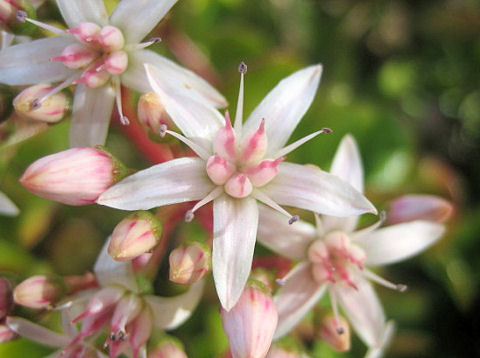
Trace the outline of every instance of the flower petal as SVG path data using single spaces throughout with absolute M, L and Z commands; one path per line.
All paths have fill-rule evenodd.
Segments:
M 65 79 L 75 71 L 68 68 L 58 61 L 50 61 L 50 58 L 60 54 L 73 40 L 69 38 L 61 36 L 57 36 L 33 41 L 8 47 L 0 52 L 0 83 L 4 83 L 10 85 L 23 85 L 34 84 L 42 82 L 53 82 Z
M 121 29 L 126 39 L 126 43 L 137 43 L 145 37 L 164 16 L 177 1 L 178 0 L 122 0 L 117 5 L 110 17 L 110 23 L 115 26 Z
M 130 261 L 126 262 L 121 262 L 113 260 L 108 254 L 108 249 L 110 238 L 110 236 L 106 241 L 98 257 L 94 266 L 94 272 L 101 287 L 114 284 L 119 285 L 135 292 L 138 290 L 135 278 Z
M 100 145 L 104 145 L 108 131 L 110 119 L 114 104 L 115 98 L 115 92 L 110 85 L 106 85 L 99 88 L 93 89 L 88 88 L 82 85 L 78 85 L 75 91 L 70 132 L 70 143 L 71 147 L 79 147 Z
M 262 188 L 263 192 L 280 205 L 285 205 L 292 206 L 328 215 L 343 216 L 359 215 L 368 212 L 377 214 L 377 212 L 374 206 L 360 193 L 349 184 L 345 182 L 336 176 L 325 172 L 315 167 L 295 164 L 291 163 L 280 163 L 278 166 L 278 174 L 271 182 Z
M 107 15 L 103 0 L 83 0 L 79 1 L 65 0 L 56 0 L 57 4 L 63 17 L 70 29 L 82 22 L 92 22 L 101 25 L 107 25 Z
M 438 222 L 444 222 L 450 218 L 454 211 L 452 203 L 442 198 L 433 195 L 417 194 L 409 194 L 397 198 L 391 203 L 388 218 L 388 223 L 393 224 L 417 220 L 422 220 Z
M 187 319 L 188 319 L 198 304 L 203 292 L 204 280 L 201 280 L 190 286 L 188 291 L 181 295 L 170 297 L 148 296 L 144 296 L 145 301 L 147 302 L 152 311 L 154 320 L 153 321 L 156 328 L 168 330 L 174 329 L 182 324 Z
M 202 199 L 213 189 L 213 185 L 206 175 L 205 162 L 198 158 L 185 157 L 168 161 L 138 172 L 126 178 L 110 188 L 101 195 L 97 201 L 98 204 L 124 210 L 147 210 L 159 206 Z
M 365 356 L 365 358 L 380 358 L 382 357 L 385 350 L 388 346 L 389 345 L 395 331 L 395 325 L 393 321 L 390 321 L 386 324 L 380 346 L 378 347 L 371 347 L 367 352 Z
M 277 328 L 274 339 L 282 337 L 294 328 L 311 308 L 312 308 L 325 292 L 327 285 L 325 284 L 320 285 L 314 281 L 311 275 L 311 266 L 309 262 L 303 262 L 294 267 L 274 297 L 274 301 L 278 311 L 279 317 Z
M 4 193 L 0 192 L 0 213 L 1 215 L 14 216 L 18 215 L 19 211 L 19 210 L 16 206 Z
M 128 70 L 122 76 L 122 83 L 138 91 L 143 93 L 151 91 L 146 75 L 144 65 L 150 64 L 157 68 L 157 76 L 162 87 L 168 86 L 173 89 L 180 87 L 192 97 L 197 97 L 201 101 L 205 101 L 213 107 L 223 107 L 227 105 L 225 98 L 213 87 L 205 80 L 193 72 L 150 50 L 139 50 L 130 53 Z
M 336 284 L 332 286 L 339 301 L 344 311 L 357 334 L 364 342 L 368 347 L 380 347 L 384 333 L 386 324 L 383 309 L 379 300 L 371 284 L 364 277 L 356 273 L 354 281 L 358 289 L 356 290 L 347 285 L 340 284 Z
M 268 149 L 267 156 L 277 151 L 283 147 L 291 135 L 301 119 L 310 106 L 317 90 L 322 72 L 322 65 L 314 65 L 298 71 L 279 82 L 277 86 L 270 92 L 256 108 L 249 117 L 244 126 L 244 133 L 248 133 L 258 129 L 262 120 L 265 119 L 265 128 L 268 140 Z
M 236 304 L 242 293 L 246 282 L 250 273 L 256 237 L 258 221 L 258 205 L 255 199 L 249 197 L 242 199 L 235 199 L 225 194 L 214 200 L 213 212 L 214 218 L 212 265 L 214 279 L 217 292 L 220 301 L 223 307 L 228 311 Z
M 356 240 L 356 243 L 360 244 L 365 251 L 367 258 L 364 265 L 371 266 L 375 266 L 393 263 L 403 260 L 415 255 L 424 250 L 438 240 L 443 234 L 445 230 L 443 225 L 426 221 L 415 221 L 411 222 L 399 224 L 377 230 Z
M 316 230 L 314 226 L 306 222 L 298 221 L 291 225 L 288 222 L 288 218 L 284 215 L 263 205 L 259 205 L 258 241 L 275 252 L 292 260 L 301 260 L 307 258 L 307 250 L 309 245 L 316 236 Z
M 33 323 L 25 319 L 18 317 L 7 317 L 6 322 L 10 329 L 18 334 L 23 337 L 48 346 L 55 347 L 62 347 L 66 346 L 69 342 L 69 337 L 59 334 L 39 325 Z
M 221 126 L 225 124 L 223 116 L 215 109 L 206 103 L 185 90 L 173 86 L 178 80 L 171 82 L 165 76 L 157 67 L 150 65 L 145 66 L 148 79 L 152 89 L 159 95 L 165 109 L 171 118 L 186 136 L 192 139 L 202 139 L 210 141 Z M 213 150 L 210 143 L 210 148 L 205 148 L 209 151 Z

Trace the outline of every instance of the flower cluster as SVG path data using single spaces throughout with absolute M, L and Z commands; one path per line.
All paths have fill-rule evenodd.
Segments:
M 6 23 L 29 23 L 57 35 L 13 45 L 0 50 L 0 83 L 12 86 L 34 85 L 20 92 L 13 103 L 16 114 L 28 120 L 55 123 L 68 114 L 68 99 L 63 90 L 75 85 L 70 130 L 70 149 L 38 159 L 26 169 L 19 183 L 38 196 L 72 206 L 96 204 L 133 212 L 113 228 L 90 275 L 78 276 L 37 275 L 13 287 L 9 281 L 0 277 L 0 337 L 5 341 L 19 335 L 57 349 L 60 357 L 95 357 L 127 355 L 133 357 L 186 357 L 181 344 L 164 333 L 184 323 L 199 304 L 210 269 L 218 298 L 222 322 L 233 358 L 305 357 L 301 350 L 270 343 L 292 331 L 308 312 L 312 311 L 323 295 L 328 294 L 332 311 L 319 317 L 317 336 L 340 352 L 350 349 L 350 324 L 368 348 L 367 357 L 380 356 L 393 335 L 393 323 L 388 321 L 371 282 L 404 292 L 406 285 L 395 284 L 378 275 L 371 268 L 400 261 L 423 251 L 441 237 L 446 229 L 440 222 L 451 216 L 451 204 L 437 197 L 421 195 L 407 195 L 394 201 L 389 214 L 391 226 L 383 227 L 385 214 L 371 226 L 358 225 L 360 215 L 379 213 L 364 194 L 364 174 L 358 146 L 350 134 L 342 139 L 329 173 L 315 166 L 288 162 L 287 156 L 304 143 L 333 130 L 325 127 L 289 144 L 290 137 L 313 101 L 324 69 L 318 64 L 301 69 L 280 81 L 244 121 L 244 86 L 247 65 L 240 63 L 240 86 L 233 124 L 228 111 L 222 114 L 217 108 L 227 105 L 224 97 L 200 77 L 146 48 L 160 41 L 156 38 L 142 41 L 177 0 L 121 0 L 109 16 L 101 0 L 55 0 L 68 29 L 61 29 L 35 19 L 20 0 L 0 0 L 0 19 Z M 149 168 L 134 172 L 103 147 L 115 103 L 121 124 L 129 127 L 131 120 L 124 115 L 121 90 L 139 92 L 138 120 L 159 137 L 171 136 L 192 150 Z M 175 225 L 180 221 L 199 220 L 211 239 L 202 242 L 192 237 L 169 252 L 169 281 L 188 286 L 180 294 L 169 297 L 156 296 L 157 275 Z M 256 241 L 289 260 L 292 270 L 274 282 L 267 273 L 251 273 Z M 14 315 L 13 303 L 35 309 L 60 312 L 64 333 L 58 333 Z M 0 191 L 0 215 L 18 215 L 17 207 Z M 159 208 L 178 203 L 179 211 L 164 218 Z M 313 217 L 316 225 L 299 219 Z

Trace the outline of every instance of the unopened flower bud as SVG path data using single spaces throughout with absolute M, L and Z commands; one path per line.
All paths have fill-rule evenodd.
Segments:
M 148 349 L 148 353 L 147 358 L 188 358 L 184 350 L 183 346 L 179 340 L 173 337 L 164 335 L 158 342 L 153 345 L 153 347 Z
M 7 278 L 0 277 L 0 320 L 2 320 L 10 311 L 12 307 L 13 303 L 12 288 L 9 280 L 5 279 Z
M 160 242 L 162 231 L 162 226 L 156 217 L 147 211 L 141 211 L 130 215 L 121 221 L 115 228 L 112 234 L 109 245 L 108 250 L 109 255 L 114 259 L 118 261 L 122 261 L 131 260 L 143 254 L 151 251 Z
M 247 285 L 238 302 L 229 312 L 222 308 L 221 313 L 224 330 L 229 340 L 231 355 L 235 358 L 261 358 L 265 357 L 270 347 L 273 336 L 277 325 L 278 315 L 276 308 L 270 295 L 265 287 L 256 280 Z
M 339 352 L 344 352 L 350 350 L 351 341 L 350 336 L 350 328 L 348 323 L 343 317 L 339 316 L 338 319 L 331 315 L 327 315 L 322 318 L 317 332 L 318 336 L 334 349 Z
M 15 303 L 24 306 L 37 309 L 50 308 L 64 296 L 66 292 L 66 286 L 61 278 L 51 275 L 38 275 L 29 278 L 15 287 L 13 294 Z
M 390 210 L 388 214 L 388 222 L 391 224 L 395 224 L 417 220 L 424 220 L 436 222 L 443 222 L 449 219 L 453 213 L 453 205 L 448 201 L 442 198 L 433 195 L 412 194 L 402 196 L 394 200 L 390 205 Z
M 93 204 L 101 194 L 112 185 L 124 177 L 127 173 L 126 168 L 110 154 L 100 148 L 81 147 L 67 150 L 41 158 L 29 166 L 20 179 L 21 184 L 31 192 L 39 196 L 66 204 L 77 206 Z
M 47 94 L 54 88 L 50 84 L 42 83 L 27 88 L 17 95 L 13 101 L 13 105 L 16 113 L 24 118 L 41 121 L 49 123 L 54 123 L 60 121 L 65 115 L 68 110 L 69 101 L 66 95 L 61 92 L 50 95 Z
M 197 282 L 210 270 L 210 265 L 211 249 L 207 246 L 198 242 L 193 242 L 189 244 L 181 246 L 172 251 L 169 257 L 170 269 L 169 277 L 171 281 L 183 284 L 191 284 Z
M 3 323 L 0 323 L 0 344 L 6 342 L 10 341 L 16 338 L 17 336 L 17 334 L 9 328 L 7 324 Z
M 141 96 L 138 102 L 138 119 L 142 125 L 157 135 L 161 135 L 164 130 L 165 126 L 168 128 L 172 126 L 172 122 L 165 109 L 162 103 L 160 96 L 153 92 L 149 92 Z

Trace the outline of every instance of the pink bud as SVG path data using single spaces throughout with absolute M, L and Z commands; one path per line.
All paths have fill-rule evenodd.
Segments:
M 95 35 L 99 33 L 101 29 L 97 24 L 88 22 L 81 22 L 83 23 L 79 23 L 75 28 L 73 28 L 66 31 L 72 34 L 80 41 L 86 44 L 91 45 Z
M 327 315 L 323 317 L 318 328 L 318 336 L 334 349 L 339 352 L 345 352 L 350 350 L 351 341 L 350 336 L 350 328 L 348 322 L 341 316 L 337 319 L 332 315 Z
M 160 242 L 162 231 L 162 226 L 155 216 L 147 211 L 141 211 L 130 215 L 121 221 L 115 228 L 112 234 L 107 252 L 116 260 L 121 261 L 131 260 L 143 254 L 151 251 Z
M 235 171 L 236 167 L 232 164 L 222 157 L 217 155 L 213 155 L 207 160 L 206 170 L 209 177 L 215 184 L 220 185 L 225 184 Z
M 66 286 L 62 279 L 51 275 L 38 275 L 29 278 L 15 287 L 13 294 L 15 303 L 24 306 L 37 309 L 48 308 L 52 308 L 54 304 L 60 300 L 66 293 Z
M 112 53 L 107 56 L 104 62 L 104 69 L 113 75 L 117 75 L 123 73 L 127 69 L 128 63 L 128 57 L 126 52 L 122 51 L 117 51 Z
M 126 174 L 126 170 L 113 156 L 98 148 L 81 147 L 67 150 L 47 156 L 36 161 L 27 168 L 20 181 L 29 191 L 39 196 L 66 204 L 77 206 L 92 204 L 107 189 Z
M 231 196 L 235 198 L 242 198 L 246 197 L 252 193 L 253 189 L 252 183 L 247 176 L 241 173 L 239 173 L 234 175 L 226 182 L 225 187 L 225 192 Z
M 260 187 L 270 182 L 277 174 L 277 165 L 285 159 L 280 158 L 276 160 L 265 160 L 261 162 L 257 165 L 247 168 L 247 173 L 253 185 L 257 187 Z
M 5 279 L 7 278 L 0 277 L 0 320 L 2 320 L 10 311 L 12 309 L 13 303 L 12 288 L 9 280 Z
M 18 94 L 13 101 L 13 105 L 16 113 L 22 117 L 29 119 L 41 121 L 49 123 L 54 123 L 60 121 L 64 116 L 68 110 L 69 103 L 66 95 L 60 92 L 50 95 L 48 95 L 53 88 L 50 84 L 42 83 L 27 88 Z
M 216 132 L 213 144 L 214 148 L 214 153 L 226 159 L 232 163 L 236 161 L 236 143 L 235 134 L 232 125 L 227 114 L 226 119 L 226 124 Z
M 431 195 L 412 194 L 402 196 L 394 200 L 390 205 L 390 211 L 388 217 L 389 224 L 394 224 L 416 220 L 424 220 L 436 222 L 443 222 L 449 219 L 453 213 L 453 205 L 446 200 L 436 196 Z
M 258 130 L 245 137 L 242 144 L 242 159 L 243 163 L 255 163 L 262 159 L 267 149 L 267 137 L 265 131 L 265 122 L 263 119 Z
M 276 308 L 270 295 L 258 284 L 251 283 L 244 291 L 236 305 L 229 311 L 221 309 L 222 319 L 224 330 L 229 340 L 230 348 L 233 358 L 263 358 L 267 354 L 277 325 L 278 315 Z
M 17 334 L 9 328 L 7 324 L 3 323 L 0 323 L 0 344 L 6 342 L 10 341 L 16 338 L 17 336 Z
M 84 67 L 88 65 L 95 60 L 98 56 L 97 52 L 87 47 L 81 45 L 77 43 L 67 46 L 62 52 L 60 56 L 50 58 L 51 61 L 59 61 L 63 63 L 66 67 L 74 69 L 79 69 Z
M 153 348 L 149 349 L 147 358 L 188 358 L 185 352 L 181 343 L 173 337 L 167 336 L 162 338 L 159 342 L 155 344 Z
M 102 46 L 103 50 L 108 52 L 120 50 L 124 45 L 125 41 L 122 33 L 119 29 L 113 26 L 107 25 L 102 28 L 100 32 L 94 39 Z
M 172 122 L 166 111 L 162 102 L 160 96 L 153 92 L 149 92 L 141 96 L 138 102 L 138 119 L 142 125 L 149 129 L 154 133 L 161 136 L 164 131 L 166 126 L 167 128 L 172 126 Z
M 211 249 L 207 246 L 198 242 L 193 242 L 190 244 L 179 247 L 172 251 L 169 257 L 170 267 L 169 277 L 171 281 L 183 284 L 191 284 L 196 282 L 202 278 L 210 269 L 210 265 Z
M 106 70 L 103 69 L 104 64 L 103 63 L 98 63 L 91 65 L 91 67 L 84 71 L 80 77 L 76 81 L 76 83 L 80 83 L 84 85 L 88 88 L 97 88 L 107 83 L 110 78 L 110 73 Z

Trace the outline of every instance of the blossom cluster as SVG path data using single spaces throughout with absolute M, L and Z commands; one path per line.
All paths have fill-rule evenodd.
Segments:
M 36 275 L 16 285 L 0 277 L 0 339 L 5 342 L 19 335 L 56 349 L 58 357 L 117 357 L 123 354 L 132 357 L 187 357 L 181 343 L 164 332 L 182 325 L 196 309 L 211 272 L 232 357 L 237 358 L 305 357 L 305 353 L 272 342 L 292 332 L 324 295 L 330 300 L 318 319 L 318 337 L 340 352 L 350 348 L 350 325 L 367 347 L 367 357 L 380 357 L 392 337 L 395 324 L 387 319 L 372 283 L 405 292 L 406 285 L 393 283 L 375 273 L 374 268 L 406 259 L 428 248 L 444 235 L 444 222 L 450 215 L 453 207 L 447 201 L 430 195 L 405 195 L 394 200 L 388 213 L 381 212 L 377 221 L 368 227 L 358 222 L 365 213 L 368 221 L 379 212 L 365 196 L 364 175 L 360 152 L 353 135 L 346 135 L 339 143 L 329 173 L 316 166 L 288 162 L 287 156 L 309 140 L 332 133 L 332 128 L 322 128 L 289 144 L 290 137 L 313 102 L 322 77 L 323 65 L 317 64 L 300 69 L 279 82 L 244 121 L 243 108 L 247 65 L 241 62 L 238 99 L 233 122 L 228 111 L 218 111 L 228 103 L 220 93 L 199 76 L 146 48 L 160 39 L 144 39 L 173 6 L 177 0 L 120 0 L 112 13 L 108 15 L 102 0 L 55 0 L 67 29 L 37 20 L 32 13 L 42 2 L 0 0 L 3 39 L 0 54 L 0 83 L 23 88 L 13 101 L 15 115 L 34 125 L 58 122 L 69 114 L 69 101 L 63 89 L 75 86 L 70 121 L 70 148 L 38 159 L 29 166 L 19 180 L 24 187 L 37 196 L 72 206 L 99 205 L 132 212 L 112 229 L 91 273 L 82 276 Z M 135 173 L 104 147 L 112 114 L 124 127 L 137 120 L 160 140 L 169 135 L 189 148 L 182 154 Z M 156 215 L 156 208 L 178 203 L 185 222 L 202 219 L 211 241 L 189 240 L 169 252 L 169 280 L 186 286 L 183 293 L 168 298 L 156 295 L 153 286 L 162 254 L 172 233 L 171 226 Z M 256 243 L 287 259 L 292 269 L 285 275 L 271 279 L 271 273 L 252 269 Z M 14 314 L 14 305 L 59 312 L 64 332 L 55 332 Z M 25 41 L 16 41 L 16 27 L 33 24 L 55 36 Z M 139 94 L 137 119 L 124 115 L 124 92 L 133 90 Z M 18 208 L 0 191 L 0 214 L 17 216 Z M 387 215 L 390 226 L 384 226 Z

